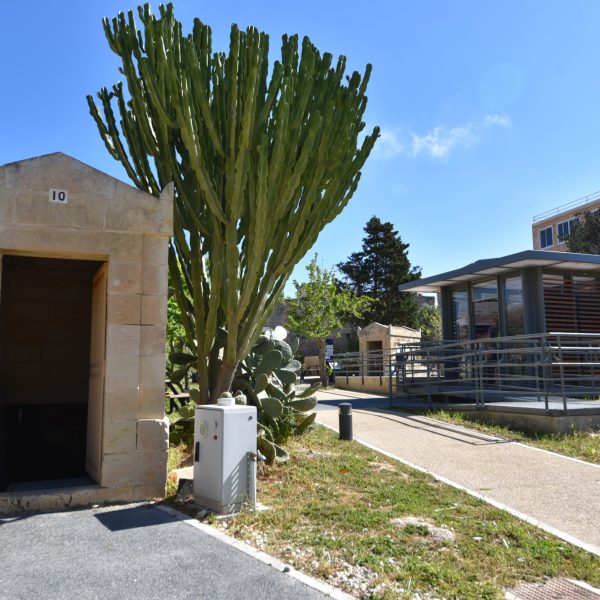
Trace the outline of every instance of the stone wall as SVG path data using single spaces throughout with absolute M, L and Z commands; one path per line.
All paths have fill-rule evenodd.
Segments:
M 348 324 L 338 330 L 332 331 L 328 337 L 334 339 L 334 353 L 338 354 L 351 351 L 357 351 L 356 347 L 358 342 L 356 331 L 356 327 Z M 266 323 L 266 327 L 273 328 L 277 326 L 286 326 L 287 316 L 287 307 L 285 302 L 277 304 Z M 301 357 L 312 356 L 318 356 L 319 352 L 318 343 L 301 337 L 299 342 L 298 353 Z M 288 342 L 293 342 L 297 337 L 293 331 L 288 331 Z
M 335 380 L 335 386 L 340 389 L 343 389 L 362 392 L 367 392 L 388 395 L 389 393 L 389 376 L 345 376 L 337 376 Z

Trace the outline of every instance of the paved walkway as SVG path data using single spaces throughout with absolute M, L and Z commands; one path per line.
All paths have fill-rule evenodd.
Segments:
M 0 516 L 0 600 L 18 600 L 25 599 L 63 600 L 68 598 L 113 600 L 161 600 L 172 598 L 179 600 L 272 600 L 291 599 L 324 600 L 326 595 L 218 539 L 151 505 L 129 505 L 106 508 L 45 514 Z
M 420 416 L 408 415 L 374 407 L 387 405 L 387 398 L 369 396 L 370 408 L 353 408 L 353 429 L 355 438 L 430 472 L 439 477 L 478 494 L 497 505 L 501 505 L 567 540 L 577 543 L 600 555 L 600 467 L 506 440 Z M 336 390 L 317 393 L 320 400 L 338 400 L 354 403 L 355 399 L 364 407 L 365 394 Z M 338 414 L 336 406 L 319 407 L 318 421 L 338 429 Z

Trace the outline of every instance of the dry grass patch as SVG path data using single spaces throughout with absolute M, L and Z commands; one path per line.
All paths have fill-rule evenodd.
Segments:
M 371 468 L 377 471 L 382 471 L 395 472 L 396 470 L 395 466 L 387 463 L 383 463 L 375 461 L 372 461 L 367 464 L 371 467 Z M 402 472 L 401 475 L 405 475 Z

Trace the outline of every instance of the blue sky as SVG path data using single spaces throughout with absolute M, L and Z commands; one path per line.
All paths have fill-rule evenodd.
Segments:
M 380 1 L 328 0 L 278 3 L 261 0 L 212 2 L 181 0 L 175 2 L 176 15 L 186 25 L 196 16 L 212 26 L 215 49 L 225 49 L 231 23 L 256 26 L 268 32 L 274 49 L 282 32 L 308 35 L 320 50 L 347 55 L 350 68 L 362 70 L 367 62 L 374 64 L 367 113 L 368 125 L 380 125 L 383 134 L 364 170 L 360 187 L 346 210 L 323 232 L 314 249 L 327 268 L 360 249 L 364 225 L 372 215 L 393 223 L 409 247 L 409 258 L 429 276 L 481 258 L 494 257 L 530 248 L 532 216 L 600 189 L 600 3 L 593 0 L 550 1 Z M 127 177 L 121 167 L 109 157 L 87 112 L 85 95 L 118 81 L 117 61 L 106 45 L 100 19 L 137 6 L 124 0 L 58 0 L 54 2 L 22 0 L 3 4 L 3 31 L 0 40 L 3 92 L 0 96 L 0 164 L 60 150 L 125 181 Z M 300 266 L 293 276 L 303 280 L 305 271 Z

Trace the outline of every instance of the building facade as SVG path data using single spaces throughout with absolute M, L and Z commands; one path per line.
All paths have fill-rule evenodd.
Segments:
M 443 334 L 445 340 L 466 340 L 556 332 L 575 333 L 598 333 L 600 328 L 600 256 L 574 253 L 529 250 L 504 257 L 480 260 L 459 269 L 407 283 L 399 287 L 404 292 L 440 292 Z
M 578 223 L 583 214 L 587 212 L 596 213 L 600 210 L 600 191 L 596 193 L 580 198 L 572 202 L 547 211 L 534 217 L 532 226 L 533 248 L 537 250 L 560 251 L 567 251 L 566 240 L 570 233 L 573 226 Z

